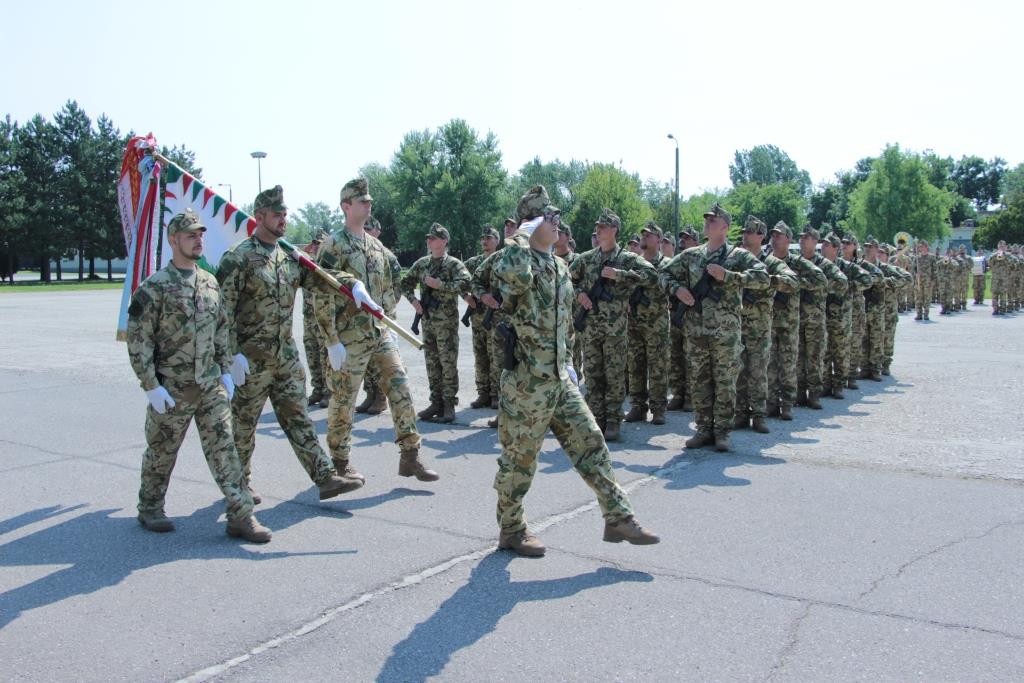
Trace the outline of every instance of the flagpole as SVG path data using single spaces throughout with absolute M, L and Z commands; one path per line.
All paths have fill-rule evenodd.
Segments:
M 158 179 L 158 200 L 160 203 L 160 207 L 158 223 L 158 238 L 156 248 L 156 262 L 154 266 L 155 270 L 159 270 L 161 266 L 164 224 L 164 218 L 166 206 L 165 198 L 164 194 L 166 190 L 166 182 L 165 175 L 161 173 Z M 154 152 L 154 156 L 159 160 L 166 162 L 165 158 Z

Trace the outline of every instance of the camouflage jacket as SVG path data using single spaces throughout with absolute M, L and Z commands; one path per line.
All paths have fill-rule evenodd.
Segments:
M 185 384 L 206 384 L 229 372 L 232 360 L 228 339 L 228 319 L 221 293 L 214 276 L 199 268 L 194 276 L 186 275 L 170 264 L 142 282 L 134 293 L 128 310 L 127 345 L 131 365 L 145 391 L 150 391 L 167 380 Z
M 652 264 L 642 257 L 617 246 L 610 254 L 605 254 L 599 247 L 580 254 L 571 265 L 570 272 L 576 296 L 582 293 L 588 293 L 599 279 L 604 266 L 609 266 L 617 270 L 617 279 L 605 281 L 606 291 L 611 294 L 613 300 L 594 302 L 597 311 L 591 310 L 587 319 L 587 331 L 608 336 L 622 336 L 626 334 L 628 323 L 627 316 L 629 298 L 637 286 L 658 283 L 658 272 Z
M 884 303 L 886 285 L 885 276 L 876 263 L 872 263 L 864 259 L 860 259 L 856 263 L 860 267 L 869 273 L 872 278 L 872 285 L 864 290 L 863 294 L 864 296 L 866 307 L 870 309 L 872 305 Z
M 848 288 L 848 281 L 838 265 L 826 258 L 820 253 L 815 253 L 811 261 L 816 266 L 823 272 L 827 281 L 824 290 L 814 295 L 812 301 L 801 298 L 801 314 L 802 318 L 815 314 L 824 315 L 827 311 L 828 303 L 830 299 L 835 303 L 841 306 L 846 296 Z
M 393 265 L 388 257 L 388 251 L 377 238 L 365 233 L 362 238 L 353 237 L 347 229 L 343 229 L 325 239 L 318 252 L 318 265 L 337 277 L 341 274 L 351 282 L 342 282 L 348 285 L 357 280 L 362 281 L 370 297 L 384 307 L 393 300 Z M 340 342 L 346 345 L 359 342 L 370 342 L 380 337 L 385 329 L 382 323 L 375 317 L 357 308 L 352 300 L 339 293 L 317 293 L 314 299 L 314 307 L 318 323 L 322 332 L 325 346 L 330 346 Z
M 838 257 L 835 263 L 847 278 L 847 288 L 842 307 L 843 316 L 852 312 L 855 300 L 859 308 L 862 304 L 864 291 L 872 286 L 873 279 L 870 273 L 854 262 Z M 828 310 L 832 312 L 832 306 Z
M 937 277 L 937 267 L 936 256 L 929 254 L 924 255 L 917 255 L 913 258 L 911 273 L 916 281 L 921 280 L 929 283 L 934 281 Z
M 700 336 L 717 335 L 727 332 L 739 332 L 741 325 L 741 301 L 743 288 L 758 291 L 769 287 L 770 277 L 764 264 L 750 252 L 726 242 L 723 246 L 709 253 L 706 244 L 684 250 L 668 262 L 661 271 L 660 279 L 663 289 L 673 297 L 681 287 L 691 291 L 703 277 L 709 264 L 716 263 L 723 266 L 726 271 L 724 282 L 709 278 L 710 286 L 718 290 L 721 295 L 717 302 L 708 296 L 685 312 L 683 329 L 686 333 Z
M 912 276 L 905 271 L 889 263 L 879 262 L 877 265 L 882 272 L 886 280 L 885 297 L 885 303 L 890 308 L 898 308 L 897 293 L 912 282 Z
M 657 277 L 653 282 L 643 284 L 638 287 L 646 297 L 650 304 L 639 303 L 636 308 L 636 315 L 630 310 L 631 320 L 642 327 L 655 325 L 668 320 L 670 300 L 667 296 Z M 659 275 L 663 267 L 670 261 L 659 253 L 649 262 L 656 270 Z
M 479 303 L 479 298 L 475 293 L 473 285 L 473 277 L 477 269 L 489 255 L 481 253 L 466 259 L 463 263 L 470 277 L 470 286 L 466 293 L 472 295 Z M 484 307 L 478 305 L 475 311 L 481 313 Z
M 457 301 L 462 294 L 470 292 L 470 275 L 464 264 L 455 257 L 446 254 L 440 258 L 435 258 L 429 255 L 419 258 L 410 268 L 402 279 L 401 288 L 404 295 L 411 301 L 416 297 L 416 286 L 419 285 L 421 294 L 428 287 L 424 282 L 426 277 L 432 276 L 441 280 L 441 287 L 432 290 L 432 297 L 439 303 L 441 308 L 457 312 Z
M 531 247 L 526 233 L 518 233 L 506 241 L 506 247 L 498 253 L 493 269 L 505 302 L 503 308 L 518 337 L 514 354 L 519 365 L 525 365 L 532 374 L 543 379 L 569 381 L 565 367 L 571 364 L 571 349 L 569 345 L 569 329 L 572 324 L 571 309 L 574 292 L 568 266 L 559 258 L 550 253 L 541 253 Z
M 797 278 L 800 291 L 805 290 L 810 291 L 820 296 L 827 284 L 827 279 L 824 273 L 810 261 L 795 253 L 790 253 L 785 260 L 785 264 L 793 271 Z M 799 325 L 801 306 L 799 292 L 795 290 L 790 296 L 782 297 L 776 296 L 773 309 L 773 327 L 795 327 Z M 779 292 L 785 291 L 780 287 Z
M 217 273 L 229 322 L 229 346 L 232 354 L 243 353 L 247 358 L 293 360 L 299 358 L 292 334 L 292 317 L 296 291 L 302 285 L 326 292 L 330 291 L 325 282 L 302 267 L 276 244 L 268 247 L 253 236 L 235 245 L 223 255 Z M 344 274 L 340 279 L 351 285 L 352 279 Z
M 782 292 L 784 296 L 797 292 L 799 288 L 799 281 L 796 275 L 783 260 L 779 259 L 770 253 L 759 255 L 759 260 L 764 264 L 769 276 L 769 287 L 762 291 L 752 290 L 744 290 L 743 297 L 743 323 L 748 325 L 748 321 L 756 319 L 770 326 L 775 296 L 777 292 Z

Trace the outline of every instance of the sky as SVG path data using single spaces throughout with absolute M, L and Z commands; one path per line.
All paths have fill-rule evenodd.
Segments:
M 462 117 L 481 135 L 494 132 L 510 174 L 535 157 L 613 162 L 643 178 L 671 181 L 674 175 L 674 134 L 680 145 L 680 188 L 683 195 L 729 186 L 728 167 L 736 150 L 775 143 L 820 183 L 891 144 L 953 156 L 1003 157 L 1012 167 L 1024 160 L 1019 26 L 1024 25 L 1024 3 L 1007 1 L 759 2 L 516 2 L 260 2 L 70 2 L 0 0 L 6 31 L 0 50 L 0 112 L 22 122 L 39 112 L 49 118 L 72 98 L 93 118 L 105 112 L 123 132 L 153 133 L 162 145 L 183 144 L 195 152 L 207 184 L 230 183 L 236 203 L 251 202 L 257 192 L 257 164 L 249 153 L 263 150 L 262 187 L 282 184 L 290 207 L 320 200 L 336 207 L 340 187 L 368 162 L 389 163 L 407 132 L 435 128 Z

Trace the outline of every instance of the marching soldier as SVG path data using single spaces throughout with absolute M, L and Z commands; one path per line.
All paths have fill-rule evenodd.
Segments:
M 873 276 L 873 285 L 865 291 L 865 325 L 863 337 L 863 351 L 861 357 L 861 370 L 858 378 L 881 382 L 881 370 L 883 358 L 883 343 L 885 332 L 885 300 L 886 278 L 877 265 L 879 245 L 876 239 L 868 235 L 864 242 L 865 250 L 865 258 L 857 264 Z
M 483 325 L 485 307 L 470 290 L 463 297 L 468 307 L 474 312 L 470 314 L 477 398 L 469 404 L 472 409 L 487 408 L 496 408 L 498 399 L 498 385 L 492 385 L 493 372 L 491 366 L 493 355 L 491 351 L 490 333 Z M 464 265 L 471 279 L 476 270 L 482 262 L 496 251 L 499 243 L 499 236 L 496 229 L 490 225 L 485 225 L 480 237 L 481 253 L 467 259 Z
M 878 254 L 878 266 L 886 278 L 887 285 L 885 295 L 885 332 L 883 342 L 883 356 L 881 374 L 888 377 L 891 373 L 891 366 L 894 356 L 894 350 L 896 326 L 899 321 L 898 301 L 903 291 L 909 287 L 913 279 L 910 273 L 894 265 L 890 261 L 896 250 L 890 245 L 882 245 Z
M 376 415 L 382 413 L 387 407 L 387 390 L 381 386 L 381 375 L 379 369 L 375 363 L 371 362 L 367 365 L 363 383 L 366 396 L 363 402 L 355 407 L 355 412 Z M 393 286 L 391 292 L 385 292 L 382 303 L 385 314 L 394 319 L 396 316 L 397 304 L 401 297 L 400 281 L 401 277 L 401 266 L 397 258 L 389 248 L 383 247 L 384 253 L 391 269 Z M 365 228 L 367 234 L 379 240 L 382 231 L 382 227 L 379 221 L 371 216 Z M 324 366 L 328 365 L 324 360 Z

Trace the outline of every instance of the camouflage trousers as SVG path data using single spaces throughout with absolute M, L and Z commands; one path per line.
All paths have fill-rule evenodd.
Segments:
M 573 366 L 580 378 L 583 378 L 583 364 L 585 331 L 583 332 L 573 330 L 572 341 L 572 356 Z
M 257 424 L 268 397 L 279 424 L 289 441 L 296 457 L 313 482 L 319 483 L 334 473 L 334 467 L 321 447 L 307 409 L 306 382 L 303 368 L 296 357 L 289 360 L 249 358 L 250 372 L 244 385 L 237 387 L 231 406 L 234 419 L 234 438 L 244 477 L 248 481 L 252 474 L 251 461 L 254 449 Z
M 1005 286 L 1005 280 L 1001 277 L 993 276 L 990 284 L 992 295 L 991 299 L 994 312 L 1001 312 L 1007 310 L 1008 298 Z
M 736 405 L 736 384 L 740 370 L 741 350 L 741 333 L 739 329 L 716 336 L 688 335 L 687 346 L 690 362 L 692 399 L 697 430 L 704 433 L 727 434 L 731 431 Z
M 953 302 L 953 285 L 947 276 L 939 279 L 939 300 L 942 311 L 946 311 L 951 310 Z
M 241 519 L 251 515 L 253 507 L 252 498 L 243 484 L 241 467 L 232 435 L 231 409 L 226 390 L 219 380 L 201 386 L 193 383 L 178 383 L 165 379 L 164 386 L 175 401 L 176 405 L 161 416 L 149 405 L 146 412 L 145 433 L 147 447 L 143 455 L 138 507 L 139 512 L 163 511 L 166 493 L 179 450 L 191 421 L 195 420 L 203 452 L 214 479 L 226 499 L 226 513 L 229 520 Z
M 827 393 L 843 388 L 849 375 L 849 353 L 850 349 L 849 334 L 851 323 L 852 310 L 848 302 L 841 305 L 829 305 L 826 312 L 826 323 L 827 341 L 824 361 L 823 384 L 823 391 Z
M 586 376 L 586 402 L 597 421 L 621 422 L 623 418 L 622 407 L 625 395 L 626 369 L 626 335 L 606 335 L 594 330 L 587 329 L 584 357 Z
M 490 385 L 494 390 L 494 395 L 497 396 L 500 392 L 500 381 L 502 370 L 504 341 L 497 333 L 499 323 L 504 319 L 503 315 L 496 310 L 492 317 L 492 325 L 490 330 L 486 331 L 488 336 L 489 365 L 490 375 Z
M 351 450 L 353 417 L 358 391 L 368 366 L 372 365 L 380 373 L 378 386 L 383 388 L 389 402 L 398 445 L 401 450 L 419 448 L 421 440 L 416 427 L 416 419 L 405 368 L 399 355 L 396 343 L 389 334 L 383 333 L 374 339 L 346 344 L 347 356 L 345 364 L 339 372 L 329 367 L 327 381 L 331 394 L 328 410 L 327 442 L 331 457 L 335 462 L 348 463 Z
M 975 304 L 980 305 L 984 303 L 985 285 L 985 274 L 976 274 L 972 276 L 973 278 L 973 295 Z
M 797 391 L 797 365 L 799 345 L 799 324 L 794 324 L 773 325 L 768 376 L 768 406 L 770 410 L 778 406 L 791 408 L 795 402 Z
M 896 330 L 896 326 L 899 321 L 899 313 L 896 302 L 886 302 L 884 315 L 885 319 L 882 358 L 882 366 L 887 369 L 893 361 Z
M 670 325 L 670 353 L 669 386 L 673 396 L 685 397 L 690 394 L 687 385 L 687 355 L 685 351 L 685 336 L 682 329 Z
M 492 361 L 491 338 L 490 332 L 483 327 L 482 322 L 483 314 L 474 314 L 471 318 L 472 340 L 475 368 L 475 382 L 478 396 L 491 396 L 496 397 L 498 393 L 498 386 L 491 383 L 493 375 L 491 365 Z
M 827 338 L 827 330 L 824 312 L 820 307 L 810 307 L 802 305 L 801 310 L 799 330 L 799 349 L 797 367 L 797 382 L 798 392 L 805 390 L 816 396 L 820 396 L 823 391 L 823 375 Z
M 536 470 L 538 456 L 549 428 L 553 433 L 575 469 L 595 493 L 603 515 L 607 521 L 616 522 L 632 515 L 633 511 L 629 498 L 616 481 L 609 452 L 602 433 L 577 388 L 571 382 L 554 379 L 543 379 L 530 372 L 525 363 L 520 363 L 514 371 L 503 370 L 500 389 L 499 436 L 502 449 L 494 484 L 497 495 L 497 521 L 502 533 L 509 534 L 525 529 L 527 525 L 523 501 L 531 486 Z
M 863 349 L 866 320 L 866 305 L 863 297 L 851 297 L 851 324 L 849 338 L 849 352 L 848 356 L 849 370 L 848 379 L 857 379 L 863 363 L 864 349 Z
M 862 341 L 861 370 L 871 372 L 880 372 L 882 364 L 885 327 L 885 313 L 884 304 L 866 305 L 865 314 L 865 328 Z
M 664 410 L 667 405 L 668 381 L 668 365 L 669 323 L 667 315 L 660 319 L 650 322 L 635 322 L 631 320 L 628 330 L 629 389 L 632 405 L 653 410 Z
M 430 317 L 423 320 L 423 334 L 424 350 L 431 402 L 449 401 L 457 402 L 459 383 L 457 364 L 458 360 L 459 337 L 458 332 L 459 321 L 458 308 L 454 304 L 450 307 L 441 306 L 431 312 Z
M 311 386 L 314 393 L 326 394 L 326 390 L 324 366 L 325 347 L 315 318 L 311 313 L 307 315 L 304 306 L 303 311 L 303 342 Z
M 915 283 L 915 299 L 917 316 L 927 320 L 929 315 L 931 300 L 930 293 L 932 289 L 932 283 L 930 279 L 922 278 Z
M 767 321 L 753 321 L 749 323 L 744 319 L 740 368 L 736 385 L 736 414 L 754 417 L 767 417 L 768 383 L 768 371 L 771 355 L 772 332 L 769 313 Z

